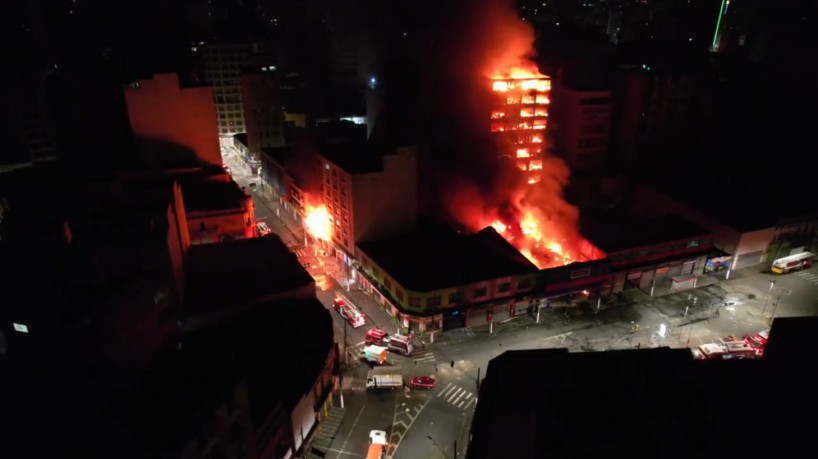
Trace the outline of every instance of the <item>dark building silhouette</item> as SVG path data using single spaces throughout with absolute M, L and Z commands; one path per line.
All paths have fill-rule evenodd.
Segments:
M 484 380 L 480 382 L 478 401 L 471 429 L 467 457 L 471 459 L 508 457 L 523 458 L 560 457 L 606 458 L 611 457 L 644 457 L 661 458 L 747 456 L 768 455 L 779 457 L 795 457 L 811 445 L 811 414 L 818 406 L 818 399 L 813 389 L 817 379 L 811 369 L 815 365 L 818 349 L 809 337 L 818 332 L 818 318 L 777 318 L 771 329 L 768 347 L 761 360 L 694 360 L 690 350 L 662 348 L 644 350 L 572 353 L 564 349 L 508 351 L 490 362 Z M 763 424 L 763 439 L 751 440 L 760 434 L 755 421 Z M 765 402 L 752 403 L 758 396 Z

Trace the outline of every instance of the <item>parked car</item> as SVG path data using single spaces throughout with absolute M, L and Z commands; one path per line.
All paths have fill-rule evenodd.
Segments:
M 429 376 L 415 376 L 411 378 L 410 383 L 411 388 L 419 388 L 432 389 L 436 387 L 436 380 L 435 376 L 431 375 Z
M 259 236 L 262 237 L 272 234 L 272 230 L 269 228 L 265 222 L 258 222 L 256 225 L 258 232 Z

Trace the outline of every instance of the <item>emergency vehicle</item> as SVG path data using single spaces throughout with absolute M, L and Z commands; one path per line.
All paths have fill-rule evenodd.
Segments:
M 362 312 L 353 304 L 348 299 L 338 296 L 333 301 L 333 306 L 339 313 L 354 329 L 365 325 L 365 314 Z
M 367 454 L 366 459 L 382 459 L 385 455 L 388 444 L 387 435 L 385 431 L 375 430 L 371 430 L 369 436 L 369 443 L 370 443 Z
M 389 341 L 389 337 L 387 332 L 383 330 L 375 328 L 370 328 L 367 332 L 365 339 L 365 343 L 368 345 L 372 344 L 380 346 L 384 345 Z
M 388 343 L 388 348 L 390 351 L 398 353 L 407 356 L 411 355 L 414 348 L 411 342 L 413 336 L 394 335 L 389 338 Z

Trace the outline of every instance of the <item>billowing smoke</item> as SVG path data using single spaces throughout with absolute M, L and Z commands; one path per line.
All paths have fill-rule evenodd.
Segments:
M 505 235 L 528 256 L 542 244 L 547 252 L 556 252 L 558 256 L 536 262 L 542 266 L 562 264 L 576 254 L 578 210 L 563 199 L 563 190 L 569 179 L 569 169 L 560 159 L 545 154 L 541 181 L 529 186 L 512 162 L 501 159 L 501 153 L 509 145 L 501 145 L 490 131 L 490 115 L 496 95 L 492 93 L 489 78 L 537 77 L 539 73 L 533 61 L 534 32 L 528 24 L 520 19 L 511 0 L 448 0 L 429 2 L 428 8 L 417 8 L 426 14 L 413 39 L 414 74 L 402 68 L 403 76 L 412 75 L 420 84 L 404 94 L 404 108 L 413 107 L 416 115 L 414 126 L 419 129 L 421 150 L 426 152 L 424 178 L 432 181 L 426 184 L 426 204 L 472 230 L 478 230 L 499 221 L 520 233 L 536 232 L 539 237 L 523 244 L 523 235 Z M 521 224 L 529 221 L 528 229 Z M 562 247 L 552 251 L 549 247 Z

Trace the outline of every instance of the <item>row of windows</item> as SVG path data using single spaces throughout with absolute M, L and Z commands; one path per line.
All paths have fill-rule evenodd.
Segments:
M 221 119 L 236 118 L 242 118 L 243 114 L 240 112 L 220 112 L 217 116 Z
M 222 121 L 220 122 L 220 126 L 224 127 L 229 126 L 235 126 L 239 129 L 243 129 L 244 125 L 241 121 L 234 121 L 230 120 L 232 121 Z
M 228 103 L 232 104 L 236 103 L 241 102 L 240 96 L 238 94 L 234 96 L 224 96 L 216 95 L 215 100 L 216 104 Z
M 694 248 L 708 244 L 712 241 L 709 239 L 694 240 L 675 243 L 671 245 L 663 245 L 640 249 L 639 250 L 629 251 L 613 254 L 611 256 L 612 261 L 619 261 L 639 259 L 670 252 L 676 252 L 682 250 Z
M 455 305 L 463 302 L 466 296 L 463 291 L 448 293 L 448 304 Z M 434 295 L 426 298 L 426 308 L 433 308 L 440 307 L 443 303 L 443 299 L 442 295 Z M 488 286 L 473 289 L 470 299 L 475 300 L 480 300 L 488 297 Z M 508 294 L 511 290 L 511 282 L 504 282 L 496 285 L 496 294 L 501 295 Z M 533 279 L 527 278 L 519 281 L 517 287 L 519 291 L 530 290 L 533 286 Z M 421 307 L 421 297 L 409 295 L 408 298 L 408 305 L 412 307 Z M 404 302 L 404 291 L 395 286 L 394 293 L 395 298 L 400 302 Z M 385 290 L 393 292 L 393 285 L 390 279 L 385 278 L 383 285 Z M 377 270 L 373 269 L 373 274 L 377 276 Z
M 241 94 L 241 88 L 237 86 L 234 86 L 222 86 L 213 88 L 213 94 L 217 95 L 222 94 Z
M 222 128 L 221 131 L 222 134 L 232 134 L 245 132 L 240 128 Z
M 216 107 L 218 111 L 227 111 L 231 110 L 238 111 L 240 114 L 243 106 L 239 105 L 229 105 L 221 104 Z
M 236 78 L 240 75 L 237 69 L 224 69 L 227 70 L 233 70 L 222 73 L 223 72 L 207 72 L 207 76 L 209 80 L 212 80 L 220 78 Z

